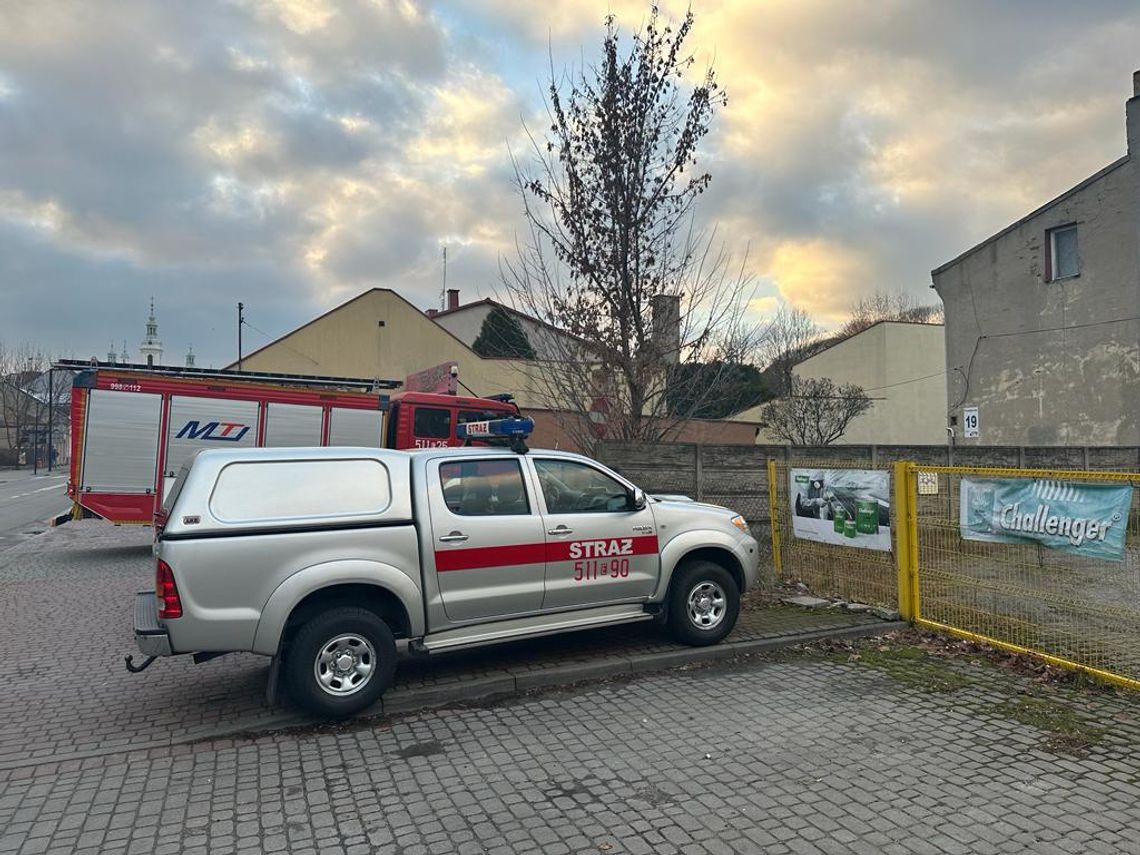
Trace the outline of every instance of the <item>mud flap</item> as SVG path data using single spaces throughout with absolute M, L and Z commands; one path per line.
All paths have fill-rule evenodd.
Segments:
M 277 698 L 282 660 L 280 653 L 272 657 L 269 669 L 265 698 L 267 706 L 271 708 L 275 706 Z

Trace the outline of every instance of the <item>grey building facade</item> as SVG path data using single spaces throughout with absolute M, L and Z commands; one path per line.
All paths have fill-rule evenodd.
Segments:
M 1133 96 L 1126 104 L 1126 154 L 1076 186 L 931 273 L 934 286 L 945 307 L 948 423 L 956 443 L 994 445 L 1140 445 L 1140 90 L 1140 70 L 1133 77 Z M 977 408 L 978 437 L 964 437 L 966 410 Z

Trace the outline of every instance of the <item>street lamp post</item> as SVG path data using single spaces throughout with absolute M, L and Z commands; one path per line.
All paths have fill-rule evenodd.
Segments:
M 48 424 L 47 459 L 47 469 L 50 474 L 53 469 L 52 462 L 54 445 L 53 429 L 54 421 L 54 368 L 49 368 L 48 413 Z

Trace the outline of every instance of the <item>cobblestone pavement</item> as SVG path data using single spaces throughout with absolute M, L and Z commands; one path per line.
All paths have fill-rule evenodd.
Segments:
M 0 670 L 0 770 L 33 765 L 53 759 L 88 758 L 127 750 L 151 748 L 242 731 L 258 731 L 305 721 L 285 696 L 274 710 L 263 703 L 269 660 L 251 655 L 230 655 L 195 666 L 187 657 L 159 660 L 144 673 L 132 676 L 123 668 L 123 655 L 135 651 L 132 635 L 133 592 L 154 588 L 149 528 L 114 527 L 98 521 L 71 522 L 0 554 Z M 674 651 L 680 659 L 700 655 L 668 641 L 660 630 L 645 624 L 568 635 L 401 663 L 394 688 L 384 696 L 384 711 L 421 708 L 462 692 L 482 694 L 506 693 L 550 679 L 572 683 L 574 668 L 605 666 L 628 671 L 631 656 Z M 875 621 L 862 615 L 809 613 L 787 608 L 745 613 L 730 641 L 738 642 Z
M 399 853 L 694 853 L 942 853 L 1140 853 L 1140 770 L 1135 699 L 1094 695 L 1076 699 L 1084 713 L 1103 723 L 1126 723 L 1097 739 L 1084 757 L 1053 753 L 1042 730 L 1009 717 L 1003 704 L 1026 688 L 1006 674 L 989 674 L 950 693 L 934 693 L 856 663 L 792 659 L 724 664 L 470 708 L 416 713 L 384 723 L 213 741 L 0 771 L 0 853 L 158 853 Z

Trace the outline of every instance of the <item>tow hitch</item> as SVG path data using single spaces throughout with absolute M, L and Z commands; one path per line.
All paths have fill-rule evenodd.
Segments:
M 134 664 L 133 659 L 133 655 L 127 655 L 125 658 L 125 664 L 128 671 L 132 673 L 140 673 L 152 664 L 158 657 L 153 655 L 149 656 L 139 665 Z

